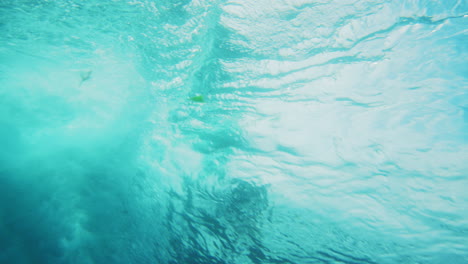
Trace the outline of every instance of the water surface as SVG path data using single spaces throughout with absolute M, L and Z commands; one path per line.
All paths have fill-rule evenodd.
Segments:
M 270 264 L 306 264 L 310 263 L 383 264 L 459 264 L 468 263 L 468 34 L 468 5 L 466 1 L 391 0 L 282 0 L 234 1 L 199 0 L 81 1 L 63 0 L 0 0 L 0 263 L 31 264 L 52 263 Z

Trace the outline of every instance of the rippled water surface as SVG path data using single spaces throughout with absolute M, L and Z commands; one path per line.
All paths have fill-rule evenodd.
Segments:
M 255 0 L 212 1 L 208 0 L 0 0 L 0 263 L 28 264 L 53 263 L 98 264 L 104 263 L 219 264 L 394 264 L 468 264 L 468 2 L 463 0 Z

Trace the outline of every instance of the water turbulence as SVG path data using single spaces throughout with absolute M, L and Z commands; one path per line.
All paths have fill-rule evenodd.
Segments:
M 441 263 L 468 263 L 468 66 L 467 1 L 305 0 L 245 1 L 190 0 L 166 1 L 143 0 L 87 1 L 57 0 L 0 0 L 0 263 L 61 263 L 266 264 L 346 263 L 350 264 Z

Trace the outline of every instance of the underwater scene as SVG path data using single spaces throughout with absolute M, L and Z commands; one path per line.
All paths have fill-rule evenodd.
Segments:
M 457 264 L 468 264 L 468 0 L 27 0 L 0 0 L 0 264 Z

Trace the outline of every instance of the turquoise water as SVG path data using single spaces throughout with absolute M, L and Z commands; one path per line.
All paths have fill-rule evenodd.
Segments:
M 0 263 L 28 264 L 53 263 L 99 264 L 103 263 L 220 264 L 344 264 L 461 264 L 468 263 L 468 2 L 461 0 L 385 0 L 261 0 L 255 1 L 157 0 L 0 0 Z

